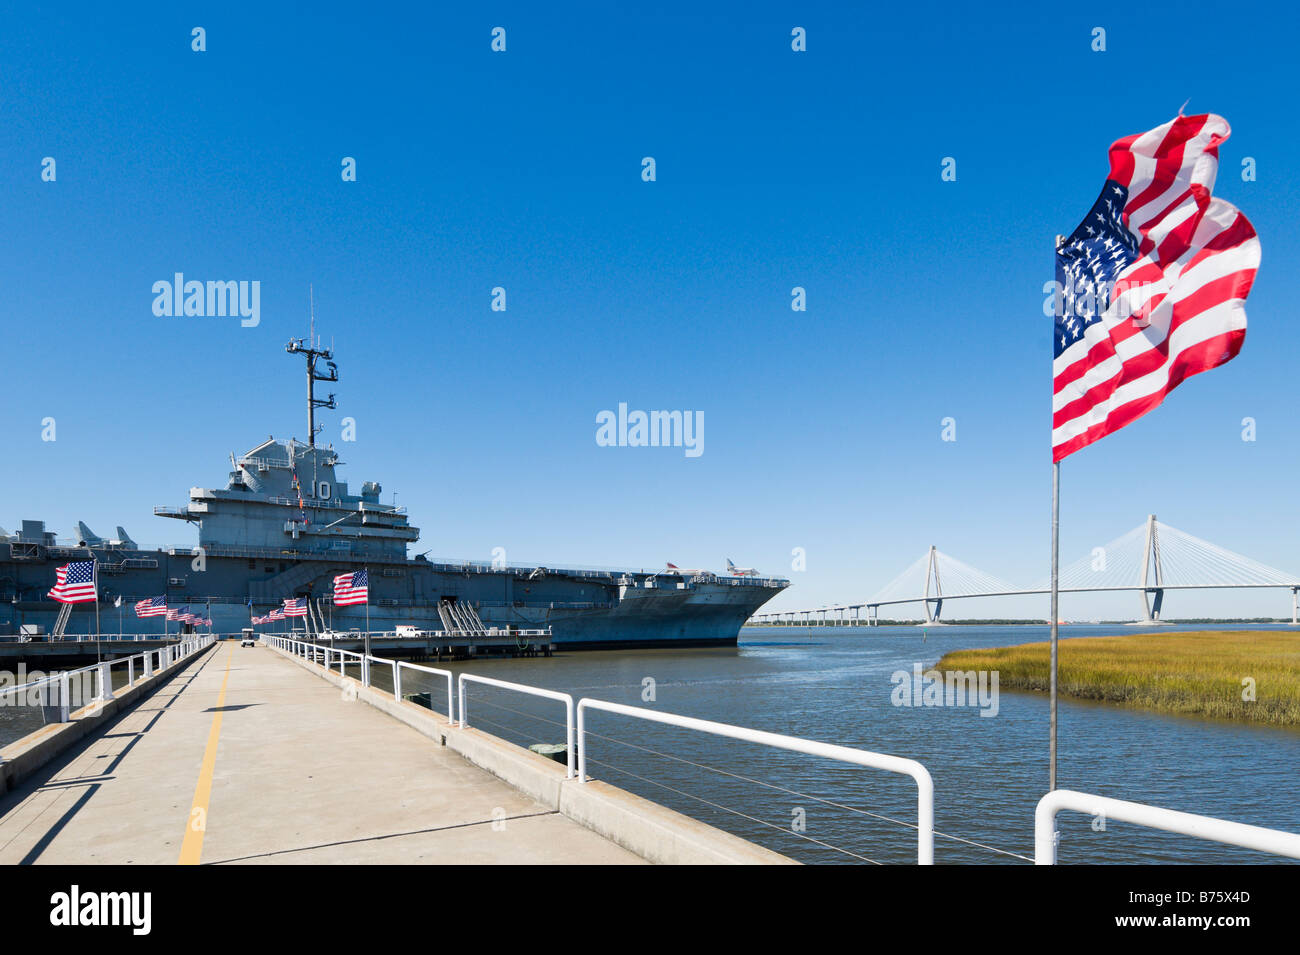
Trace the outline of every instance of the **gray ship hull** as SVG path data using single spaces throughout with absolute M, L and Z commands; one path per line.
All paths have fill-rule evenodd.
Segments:
M 556 646 L 577 649 L 734 645 L 745 621 L 764 603 L 788 585 L 784 580 L 698 576 L 692 578 L 633 571 L 585 571 L 405 560 L 365 564 L 370 580 L 369 630 L 379 632 L 410 625 L 422 630 L 444 630 L 437 606 L 441 600 L 459 601 L 473 607 L 486 626 L 504 629 L 550 628 Z M 334 607 L 328 595 L 334 576 L 364 566 L 350 561 L 306 559 L 287 553 L 234 557 L 208 551 L 201 560 L 185 550 L 135 551 L 50 547 L 35 549 L 0 543 L 0 636 L 17 636 L 24 624 L 52 632 L 60 605 L 46 597 L 60 564 L 94 555 L 100 566 L 99 632 L 153 635 L 178 631 L 178 622 L 135 617 L 133 605 L 142 598 L 166 594 L 170 606 L 189 606 L 213 620 L 213 632 L 233 633 L 280 605 L 285 596 L 309 596 L 317 627 L 357 631 L 367 627 L 367 607 Z M 70 636 L 96 633 L 95 605 L 76 604 L 64 632 Z M 302 619 L 262 624 L 266 631 L 304 629 Z

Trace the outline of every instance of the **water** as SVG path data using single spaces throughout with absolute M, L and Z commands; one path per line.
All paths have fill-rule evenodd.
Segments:
M 1047 787 L 1047 695 L 1002 690 L 997 717 L 980 717 L 978 708 L 894 707 L 890 674 L 919 662 L 929 667 L 947 650 L 1043 641 L 1049 633 L 1045 626 L 931 628 L 924 636 L 920 628 L 745 630 L 739 648 L 571 653 L 549 659 L 483 660 L 446 667 L 592 697 L 909 757 L 923 762 L 935 780 L 935 829 L 1020 856 L 1033 857 L 1033 809 Z M 853 809 L 915 824 L 916 790 L 911 778 L 591 711 L 591 775 L 809 863 L 915 862 L 916 831 Z M 1058 785 L 1067 788 L 1300 832 L 1300 805 L 1290 796 L 1300 759 L 1300 733 L 1064 700 L 1059 703 Z M 1277 861 L 1275 857 L 1109 821 L 1096 832 L 1091 817 L 1066 812 L 1059 816 L 1061 862 L 1221 863 Z M 469 724 L 517 743 L 564 742 L 563 705 L 473 684 L 468 691 Z M 1024 859 L 936 836 L 936 863 L 1026 863 Z M 433 688 L 436 709 L 445 709 L 445 681 L 419 681 L 406 670 L 404 692 Z M 1115 634 L 1124 628 L 1071 626 L 1067 636 Z M 374 684 L 391 689 L 390 673 L 376 666 Z M 654 679 L 655 702 L 641 699 L 646 678 Z M 805 829 L 797 835 L 792 826 L 801 815 Z M 773 790 L 737 776 L 793 791 Z
M 1015 856 L 936 836 L 936 861 L 1023 864 L 1032 855 L 1033 807 L 1047 789 L 1047 697 L 1002 689 L 997 717 L 983 718 L 977 708 L 894 707 L 890 674 L 919 662 L 928 668 L 947 650 L 1043 641 L 1047 627 L 940 627 L 924 633 L 916 628 L 746 629 L 739 648 L 566 653 L 549 659 L 481 660 L 444 667 L 587 696 L 909 757 L 924 763 L 935 779 L 935 828 Z M 916 831 L 876 816 L 915 823 L 915 785 L 906 777 L 648 723 L 607 713 L 590 712 L 591 775 L 808 863 L 915 862 Z M 1059 782 L 1062 787 L 1300 832 L 1300 805 L 1290 796 L 1300 761 L 1300 731 L 1272 729 L 1061 700 Z M 1094 832 L 1090 817 L 1066 812 L 1059 817 L 1061 862 L 1217 863 L 1278 861 L 1274 857 L 1112 822 Z M 471 684 L 467 693 L 469 724 L 519 744 L 564 741 L 562 704 Z M 0 710 L 0 744 L 41 727 L 39 709 L 2 706 Z M 407 670 L 403 677 L 404 692 L 432 690 L 435 709 L 445 709 L 445 682 Z M 1125 628 L 1071 626 L 1066 636 L 1114 634 Z M 375 665 L 374 685 L 391 690 L 389 669 Z M 641 699 L 647 677 L 654 680 L 655 702 Z M 116 686 L 125 680 L 124 666 L 113 668 Z M 805 831 L 791 830 L 800 813 Z

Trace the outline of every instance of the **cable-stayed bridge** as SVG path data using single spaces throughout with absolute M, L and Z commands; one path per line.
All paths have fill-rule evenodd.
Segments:
M 1291 589 L 1293 624 L 1300 624 L 1300 576 L 1274 568 L 1159 522 L 1153 514 L 1141 525 L 1060 570 L 1059 593 L 1135 592 L 1141 597 L 1142 623 L 1158 624 L 1166 590 L 1285 588 Z M 927 624 L 938 624 L 946 600 L 1050 594 L 1050 579 L 1022 588 L 956 559 L 932 547 L 868 600 L 801 610 L 769 611 L 755 614 L 748 623 L 791 626 L 810 625 L 876 626 L 881 606 L 920 604 Z

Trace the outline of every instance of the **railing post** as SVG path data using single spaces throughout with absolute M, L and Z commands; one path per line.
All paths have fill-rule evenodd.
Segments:
M 1057 860 L 1056 814 L 1062 810 L 1069 810 L 1189 836 L 1300 859 L 1300 834 L 1270 829 L 1138 803 L 1060 789 L 1049 792 L 1040 799 L 1035 811 L 1035 864 L 1040 865 L 1055 865 Z
M 587 783 L 586 764 L 585 723 L 585 700 L 580 700 L 578 705 L 576 719 L 578 755 L 578 777 L 579 783 L 583 784 Z
M 143 658 L 143 675 L 146 680 L 153 676 L 153 667 L 152 665 L 153 651 L 146 651 L 142 654 Z
M 393 674 L 394 696 L 399 703 L 402 699 L 400 664 L 397 660 L 393 660 L 392 663 Z
M 99 699 L 103 701 L 108 701 L 114 699 L 112 688 L 110 666 L 107 662 L 99 664 L 99 672 L 100 688 Z
M 566 778 L 571 779 L 575 777 L 575 744 L 574 721 L 574 704 L 571 696 L 565 701 L 566 707 L 566 723 L 567 767 Z
M 59 703 L 60 715 L 60 721 L 65 723 L 70 721 L 70 681 L 68 672 L 64 672 L 60 675 L 59 688 L 60 699 Z
M 133 687 L 135 682 L 135 671 L 134 656 L 128 658 L 128 688 Z

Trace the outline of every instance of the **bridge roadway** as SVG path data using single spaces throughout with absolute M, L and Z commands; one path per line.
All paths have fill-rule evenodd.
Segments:
M 552 810 L 373 707 L 345 700 L 340 690 L 266 647 L 243 648 L 228 640 L 217 645 L 107 729 L 78 746 L 0 800 L 0 863 L 124 864 L 223 863 L 354 864 L 381 863 L 639 863 L 644 860 Z

